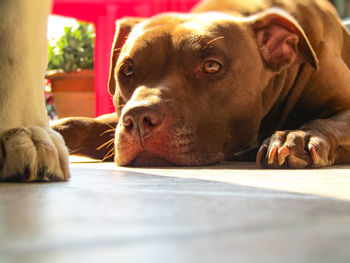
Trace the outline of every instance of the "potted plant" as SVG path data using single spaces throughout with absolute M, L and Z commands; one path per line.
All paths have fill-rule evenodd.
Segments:
M 94 41 L 95 35 L 92 25 L 79 22 L 79 26 L 75 29 L 72 27 L 64 27 L 65 34 L 58 39 L 54 45 L 49 45 L 49 55 L 48 70 L 46 78 L 51 82 L 51 89 L 54 97 L 56 112 L 59 118 L 73 116 L 79 116 L 94 117 L 95 113 L 94 100 L 94 74 L 93 70 L 94 46 Z

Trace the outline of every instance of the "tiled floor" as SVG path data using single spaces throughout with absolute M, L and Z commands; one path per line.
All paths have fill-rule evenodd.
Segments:
M 60 183 L 20 184 L 0 184 L 0 262 L 50 263 L 75 262 L 148 262 L 153 263 L 222 262 L 291 262 L 295 263 L 350 262 L 350 166 L 337 166 L 328 169 L 310 170 L 256 170 L 254 164 L 227 163 L 219 166 L 190 169 L 132 169 L 116 167 L 113 163 L 71 163 L 72 176 L 71 181 Z

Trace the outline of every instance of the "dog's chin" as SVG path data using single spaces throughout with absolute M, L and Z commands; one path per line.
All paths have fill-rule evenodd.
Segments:
M 126 165 L 127 166 L 147 167 L 165 167 L 180 166 L 167 160 L 156 154 L 146 150 L 137 155 L 130 164 Z
M 123 163 L 118 163 L 118 165 L 130 167 L 190 167 L 205 166 L 214 165 L 220 163 L 223 159 L 217 159 L 213 160 L 207 159 L 204 161 L 193 160 L 184 158 L 178 158 L 175 160 L 166 159 L 166 158 L 160 155 L 147 150 L 144 150 L 136 155 L 131 161 Z

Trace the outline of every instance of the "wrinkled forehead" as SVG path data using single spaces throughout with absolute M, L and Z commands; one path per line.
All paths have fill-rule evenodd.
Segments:
M 187 14 L 171 13 L 159 15 L 145 21 L 135 26 L 129 36 L 124 49 L 127 52 L 137 52 L 137 49 L 142 49 L 149 45 L 157 46 L 159 41 L 160 42 L 165 45 L 168 43 L 173 47 L 178 48 L 189 47 L 187 48 L 199 49 L 204 47 L 209 42 L 223 36 L 222 35 L 223 33 L 221 29 L 226 25 L 225 21 L 231 21 L 236 19 L 231 16 L 229 16 L 222 13 L 210 12 L 211 13 L 193 14 Z M 241 18 L 236 18 L 238 24 L 240 19 Z

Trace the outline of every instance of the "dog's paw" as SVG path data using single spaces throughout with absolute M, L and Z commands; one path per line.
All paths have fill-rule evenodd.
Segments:
M 35 126 L 18 128 L 8 130 L 1 134 L 0 139 L 0 181 L 22 182 L 27 181 L 61 181 L 69 179 L 68 158 L 68 151 L 61 136 L 50 128 L 45 128 Z
M 295 131 L 276 131 L 271 137 L 264 141 L 258 152 L 256 160 L 258 168 L 295 168 L 318 167 L 324 167 L 333 164 L 335 160 L 334 151 L 329 148 L 331 148 L 328 142 L 322 137 L 306 131 L 297 130 Z

